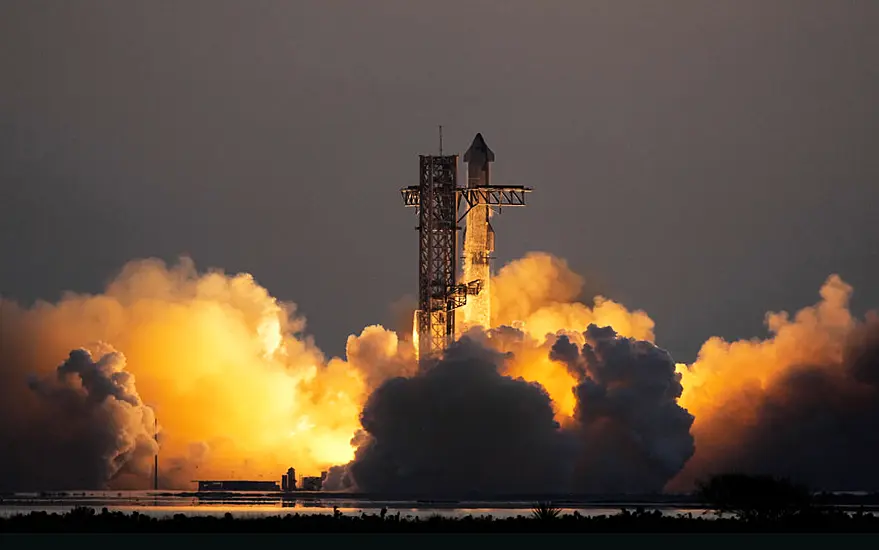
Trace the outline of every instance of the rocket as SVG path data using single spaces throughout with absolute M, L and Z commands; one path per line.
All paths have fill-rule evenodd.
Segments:
M 467 212 L 463 243 L 463 282 L 481 281 L 482 289 L 479 293 L 468 297 L 468 302 L 460 312 L 462 330 L 475 326 L 490 327 L 490 264 L 491 254 L 494 250 L 494 231 L 490 223 L 491 208 L 487 201 L 487 191 L 473 193 L 474 201 Z M 490 187 L 490 165 L 495 159 L 494 153 L 487 145 L 482 135 L 478 133 L 463 157 L 468 166 L 468 189 Z

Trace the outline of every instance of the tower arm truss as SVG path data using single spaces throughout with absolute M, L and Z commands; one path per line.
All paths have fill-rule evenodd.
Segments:
M 459 189 L 458 203 L 464 202 L 466 208 L 459 218 L 459 222 L 464 219 L 469 211 L 474 207 L 481 204 L 499 208 L 506 207 L 522 207 L 526 206 L 526 195 L 533 189 L 523 186 L 492 186 L 468 187 Z
M 457 284 L 450 288 L 448 293 L 449 301 L 449 306 L 452 310 L 465 306 L 467 301 L 467 296 L 471 296 L 479 294 L 482 290 L 483 284 L 483 280 L 474 280 L 467 283 Z
M 404 203 L 404 207 L 419 207 L 420 203 L 419 194 L 420 194 L 420 190 L 419 186 L 410 186 L 401 189 L 401 193 Z
M 523 186 L 484 186 L 478 187 L 457 188 L 457 204 L 462 202 L 466 205 L 466 209 L 456 221 L 460 222 L 473 207 L 480 204 L 499 207 L 521 207 L 526 206 L 526 195 L 533 189 Z M 420 204 L 420 197 L 419 186 L 410 186 L 401 189 L 404 206 L 418 208 Z

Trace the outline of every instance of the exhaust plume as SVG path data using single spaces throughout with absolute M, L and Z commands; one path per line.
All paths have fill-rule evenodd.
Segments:
M 668 416 L 678 435 L 656 435 L 652 442 L 668 445 L 673 451 L 655 480 L 674 472 L 674 463 L 687 464 L 666 488 L 672 490 L 692 490 L 697 479 L 725 471 L 741 471 L 791 477 L 818 488 L 860 490 L 879 488 L 879 478 L 870 459 L 879 451 L 879 438 L 871 428 L 879 417 L 879 315 L 871 312 L 862 322 L 853 318 L 848 306 L 853 289 L 834 274 L 823 285 L 819 304 L 801 310 L 791 319 L 787 313 L 768 313 L 766 319 L 771 338 L 728 342 L 716 337 L 705 342 L 694 365 L 677 365 L 682 390 L 676 402 L 692 416 L 693 452 L 681 427 L 687 419 L 678 412 Z M 580 334 L 586 325 L 609 326 L 622 336 L 653 342 L 653 323 L 643 311 L 628 312 L 623 306 L 597 296 L 591 308 L 577 301 L 584 280 L 569 270 L 564 261 L 538 252 L 503 267 L 493 283 L 495 321 L 520 327 L 535 342 L 553 342 L 553 335 L 565 336 L 571 345 L 558 344 L 552 361 L 544 359 L 528 339 L 495 338 L 492 346 L 515 354 L 507 364 L 506 373 L 543 384 L 551 395 L 557 420 L 565 427 L 584 423 L 601 402 L 586 395 L 572 395 L 570 388 L 583 390 L 578 381 L 587 369 L 583 361 L 572 363 L 573 350 L 585 343 Z M 619 408 L 631 415 L 638 409 L 636 401 Z M 618 448 L 602 453 L 611 460 L 622 450 Z M 657 482 L 638 481 L 638 485 L 655 487 Z M 590 402 L 595 406 L 576 409 L 581 402 Z
M 879 421 L 879 319 L 873 312 L 863 321 L 854 320 L 848 306 L 853 288 L 833 274 L 820 289 L 821 300 L 814 306 L 801 309 L 792 320 L 787 313 L 768 313 L 765 319 L 772 337 L 729 343 L 714 337 L 704 344 L 693 366 L 678 365 L 685 388 L 680 402 L 695 415 L 693 430 L 696 440 L 696 455 L 669 487 L 679 490 L 691 489 L 695 481 L 717 472 L 735 471 L 786 476 L 819 490 L 879 490 L 879 477 L 875 465 L 879 442 L 875 427 Z
M 563 331 L 582 333 L 588 325 L 594 323 L 600 326 L 613 326 L 618 333 L 635 338 L 652 342 L 654 338 L 654 322 L 642 311 L 629 312 L 625 307 L 602 296 L 594 296 L 592 308 L 578 301 L 584 297 L 585 281 L 581 276 L 573 272 L 564 260 L 545 253 L 531 252 L 521 259 L 512 262 L 501 268 L 496 276 L 492 277 L 492 327 L 509 326 L 519 328 L 538 340 L 542 340 L 548 335 Z
M 498 330 L 494 331 L 493 346 L 505 352 L 513 352 L 514 359 L 508 364 L 506 373 L 544 386 L 552 398 L 557 421 L 564 425 L 573 420 L 576 401 L 573 389 L 580 381 L 560 363 L 550 360 L 548 348 L 543 345 L 554 342 L 557 335 L 565 334 L 579 345 L 584 344 L 583 333 L 591 323 L 602 327 L 611 326 L 619 335 L 649 342 L 654 340 L 654 323 L 645 312 L 638 310 L 631 312 L 620 304 L 601 296 L 594 296 L 592 307 L 578 301 L 585 293 L 585 280 L 571 270 L 564 260 L 545 253 L 534 252 L 504 266 L 492 280 L 492 319 L 495 329 L 514 326 L 528 337 L 499 338 Z M 515 331 L 506 334 L 514 335 Z
M 484 333 L 474 328 L 446 352 L 445 356 L 410 378 L 392 378 L 370 395 L 360 418 L 364 431 L 354 461 L 345 468 L 336 468 L 329 474 L 328 488 L 376 492 L 456 495 L 492 495 L 561 492 L 658 492 L 692 454 L 693 444 L 689 429 L 693 417 L 675 403 L 682 390 L 670 355 L 648 342 L 620 337 L 613 329 L 589 325 L 579 338 L 585 342 L 580 350 L 567 336 L 541 343 L 518 330 L 506 327 Z M 508 375 L 520 360 L 518 353 L 530 360 L 540 355 L 559 372 L 570 372 L 573 383 L 566 388 L 575 400 L 573 417 L 563 425 L 555 420 L 557 410 L 542 385 Z
M 20 486 L 35 490 L 102 488 L 120 474 L 149 475 L 157 446 L 154 437 L 154 415 L 152 409 L 144 405 L 136 389 L 134 376 L 125 370 L 125 357 L 106 345 L 98 345 L 99 358 L 96 362 L 89 351 L 82 349 L 71 350 L 67 359 L 52 373 L 29 377 L 30 394 L 23 395 L 16 401 L 29 403 L 31 412 L 25 423 L 14 425 L 7 422 L 0 428 L 6 451 L 0 455 L 0 468 L 4 475 L 0 480 L 0 486 L 6 491 Z
M 649 342 L 621 337 L 610 327 L 590 325 L 584 334 L 585 343 L 579 350 L 567 336 L 561 336 L 551 348 L 550 357 L 566 365 L 569 371 L 580 382 L 574 390 L 576 398 L 575 428 L 586 450 L 579 456 L 574 484 L 578 492 L 595 493 L 626 492 L 660 492 L 664 486 L 683 466 L 694 452 L 694 442 L 689 430 L 694 418 L 676 402 L 682 392 L 681 375 L 675 372 L 675 363 L 667 352 Z
M 16 448 L 20 476 L 3 476 L 29 489 L 27 480 L 37 479 L 43 449 L 59 444 L 70 419 L 35 395 L 23 395 L 30 374 L 44 381 L 58 362 L 88 341 L 110 342 L 121 354 L 102 357 L 91 370 L 81 368 L 85 357 L 75 352 L 67 369 L 78 368 L 90 398 L 114 388 L 94 375 L 127 361 L 126 369 L 110 376 L 117 386 L 127 388 L 123 373 L 133 374 L 141 399 L 157 413 L 162 427 L 160 466 L 162 486 L 187 488 L 197 465 L 200 478 L 270 478 L 294 464 L 298 471 L 315 473 L 354 457 L 350 437 L 358 427 L 358 415 L 371 385 L 377 385 L 394 365 L 381 363 L 397 346 L 395 334 L 370 326 L 361 337 L 351 336 L 347 345 L 365 368 L 362 372 L 338 358 L 328 362 L 303 334 L 304 320 L 295 314 L 295 306 L 275 300 L 247 274 L 229 276 L 215 270 L 200 275 L 191 260 L 185 258 L 171 268 L 156 260 L 130 262 L 100 295 L 67 294 L 56 304 L 41 302 L 28 309 L 7 301 L 0 302 L 0 393 L 0 430 L 4 442 L 40 417 L 46 427 L 30 431 L 42 441 Z M 87 479 L 95 487 L 114 478 L 112 467 Z M 104 401 L 139 408 L 110 394 Z M 136 487 L 151 487 L 149 474 L 140 477 Z M 49 391 L 42 382 L 36 386 L 41 392 Z
M 347 467 L 351 478 L 359 491 L 437 495 L 536 493 L 563 489 L 566 483 L 565 458 L 571 453 L 565 448 L 568 444 L 554 419 L 549 397 L 539 385 L 503 376 L 498 372 L 504 356 L 464 337 L 449 348 L 443 359 L 410 378 L 393 378 L 371 394 L 361 416 L 362 427 L 368 435 L 361 441 L 354 461 Z
M 100 295 L 67 294 L 56 304 L 41 302 L 27 308 L 0 299 L 0 440 L 10 451 L 0 457 L 1 489 L 145 488 L 151 485 L 154 419 L 160 420 L 160 481 L 163 488 L 187 488 L 192 478 L 270 478 L 292 466 L 307 475 L 330 469 L 325 488 L 440 494 L 535 492 L 643 492 L 692 489 L 696 480 L 725 470 L 782 475 L 825 489 L 878 489 L 872 458 L 879 449 L 874 427 L 879 420 L 879 314 L 856 320 L 848 308 L 852 288 L 835 275 L 826 281 L 818 304 L 795 313 L 768 313 L 769 339 L 728 342 L 715 337 L 705 342 L 694 365 L 678 365 L 655 343 L 651 318 L 598 295 L 582 303 L 584 281 L 561 259 L 535 252 L 502 268 L 490 285 L 493 328 L 472 328 L 439 360 L 419 370 L 411 340 L 375 324 L 348 338 L 345 358 L 326 359 L 304 334 L 305 322 L 292 304 L 277 301 L 248 274 L 199 273 L 189 258 L 169 267 L 156 260 L 130 262 Z
M 360 373 L 366 386 L 369 391 L 376 389 L 381 383 L 392 377 L 413 375 L 416 370 L 416 364 L 413 347 L 401 343 L 396 333 L 377 325 L 365 327 L 359 336 L 352 335 L 348 337 L 346 348 L 347 364 Z

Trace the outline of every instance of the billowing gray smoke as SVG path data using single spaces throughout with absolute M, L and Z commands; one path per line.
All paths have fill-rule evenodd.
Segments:
M 572 486 L 576 492 L 593 493 L 626 492 L 658 492 L 684 465 L 694 452 L 694 442 L 690 433 L 693 417 L 676 403 L 682 392 L 679 374 L 675 374 L 675 363 L 669 354 L 651 343 L 618 336 L 612 328 L 590 325 L 584 334 L 586 342 L 580 350 L 563 335 L 554 343 L 550 355 L 552 359 L 562 362 L 580 382 L 574 391 L 577 398 L 575 430 L 585 450 L 578 458 Z
M 539 385 L 502 376 L 498 371 L 502 356 L 465 338 L 451 347 L 442 361 L 411 378 L 392 378 L 376 390 L 367 401 L 361 416 L 363 428 L 369 435 L 360 446 L 349 471 L 359 490 L 369 492 L 439 495 L 534 493 L 562 489 L 569 475 L 566 463 L 571 442 L 558 429 L 548 395 Z
M 750 400 L 749 405 L 753 407 L 753 417 L 747 426 L 733 426 L 737 433 L 735 444 L 724 444 L 692 465 L 693 477 L 702 478 L 716 472 L 735 471 L 788 477 L 818 490 L 879 490 L 879 470 L 876 465 L 879 451 L 879 321 L 873 319 L 853 330 L 840 363 L 819 363 L 794 366 Z
M 119 475 L 148 473 L 157 445 L 153 438 L 154 415 L 152 409 L 143 404 L 137 392 L 133 376 L 125 370 L 125 358 L 118 352 L 106 350 L 96 362 L 88 351 L 79 349 L 71 352 L 67 360 L 56 369 L 54 376 L 30 377 L 29 386 L 35 401 L 30 403 L 26 422 L 14 426 L 7 417 L 1 438 L 9 444 L 0 461 L 4 490 L 27 489 L 57 490 L 102 488 Z
M 550 398 L 541 386 L 503 375 L 505 362 L 510 359 L 466 336 L 448 350 L 443 359 L 410 378 L 397 378 L 387 381 L 370 396 L 361 416 L 363 430 L 354 462 L 331 471 L 327 485 L 331 489 L 355 488 L 364 492 L 417 493 L 435 495 L 485 495 L 587 492 L 636 492 L 659 491 L 693 453 L 693 440 L 688 431 L 693 418 L 675 402 L 682 389 L 669 354 L 651 344 L 619 337 L 613 330 L 590 326 L 585 333 L 586 345 L 579 349 L 563 336 L 545 350 L 555 360 L 565 364 L 581 382 L 574 390 L 578 401 L 576 423 L 563 429 L 555 422 Z M 488 335 L 511 339 L 515 329 L 505 327 Z

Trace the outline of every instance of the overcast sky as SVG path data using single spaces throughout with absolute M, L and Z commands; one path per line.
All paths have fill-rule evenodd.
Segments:
M 632 308 L 644 308 L 657 323 L 657 340 L 680 360 L 691 361 L 701 342 L 713 334 L 731 338 L 763 335 L 763 312 L 813 304 L 822 281 L 834 271 L 854 285 L 857 310 L 879 305 L 879 227 L 879 3 L 874 0 L 634 1 L 616 0 L 318 1 L 70 1 L 2 0 L 0 15 L 0 293 L 23 300 L 57 299 L 62 290 L 97 291 L 129 259 L 190 254 L 199 266 L 249 272 L 275 296 L 298 303 L 322 349 L 343 354 L 345 337 L 370 323 L 390 320 L 390 303 L 417 292 L 417 239 L 414 212 L 403 208 L 398 188 L 417 183 L 417 154 L 437 151 L 437 124 L 444 124 L 446 149 L 463 153 L 478 130 L 496 153 L 493 182 L 533 186 L 528 209 L 507 211 L 496 221 L 498 265 L 536 249 L 563 256 L 597 288 Z

